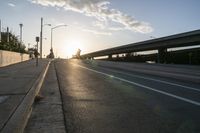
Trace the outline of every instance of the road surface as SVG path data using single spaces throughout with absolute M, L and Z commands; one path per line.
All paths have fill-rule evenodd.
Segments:
M 89 63 L 84 61 L 72 60 L 61 60 L 61 59 L 53 62 L 55 66 L 59 87 L 61 91 L 66 128 L 68 133 L 200 133 L 200 84 L 193 82 L 187 82 L 183 80 L 176 80 L 173 78 L 156 75 L 142 73 L 139 71 L 126 71 L 128 66 L 124 67 L 122 65 L 121 69 L 115 69 L 115 67 L 104 67 L 109 63 L 104 62 L 104 65 L 100 65 L 94 61 Z M 194 70 L 188 70 L 189 75 L 198 79 L 199 74 L 198 66 Z M 158 66 L 157 73 L 165 71 L 162 66 Z M 143 64 L 141 69 L 146 70 L 148 65 Z M 178 73 L 180 74 L 179 69 L 176 67 Z M 187 68 L 182 67 L 183 70 L 187 70 Z M 186 73 L 187 77 L 187 72 L 185 71 L 181 73 Z

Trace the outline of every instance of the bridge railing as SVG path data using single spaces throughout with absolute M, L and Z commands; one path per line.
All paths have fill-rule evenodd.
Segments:
M 192 31 L 174 35 L 169 36 L 165 37 L 159 38 L 154 39 L 141 42 L 134 43 L 117 47 L 107 49 L 94 52 L 82 55 L 81 54 L 81 58 L 85 59 L 87 58 L 91 58 L 103 56 L 107 56 L 112 59 L 112 55 L 117 54 L 128 53 L 144 51 L 151 50 L 158 50 L 158 62 L 162 63 L 164 60 L 164 56 L 167 51 L 168 48 L 181 47 L 187 46 L 191 46 L 200 45 L 200 30 L 194 30 L 196 31 Z

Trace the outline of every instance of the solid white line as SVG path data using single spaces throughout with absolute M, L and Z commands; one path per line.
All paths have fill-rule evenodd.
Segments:
M 183 88 L 192 90 L 200 92 L 200 89 L 195 88 L 191 87 L 178 84 L 169 82 L 167 81 L 165 81 L 157 79 L 149 78 L 141 76 L 135 75 L 130 74 L 122 72 L 111 70 L 111 71 L 120 73 L 126 75 L 133 77 L 144 79 L 158 82 L 171 85 L 181 87 Z
M 185 98 L 169 93 L 159 90 L 157 90 L 153 88 L 147 86 L 134 82 L 121 78 L 111 75 L 98 71 L 97 71 L 93 69 L 88 68 L 80 65 L 74 64 L 75 65 L 88 70 L 96 73 L 111 77 L 115 79 L 121 80 L 121 81 L 129 83 L 143 88 L 154 91 L 155 92 L 157 92 L 165 95 L 171 97 L 181 100 L 185 102 L 190 103 L 195 105 L 200 106 L 200 103 L 189 99 Z

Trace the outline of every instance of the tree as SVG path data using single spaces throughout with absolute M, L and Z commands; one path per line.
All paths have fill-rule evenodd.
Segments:
M 7 33 L 8 32 L 2 32 L 1 35 L 0 50 L 5 50 L 17 52 L 24 53 L 26 52 L 25 49 L 26 48 L 24 44 L 20 42 L 16 36 L 12 33 L 11 32 Z

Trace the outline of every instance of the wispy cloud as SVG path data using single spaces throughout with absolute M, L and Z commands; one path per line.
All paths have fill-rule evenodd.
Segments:
M 107 27 L 105 26 L 106 24 L 101 21 L 94 21 L 92 24 L 93 26 L 98 27 L 101 29 L 105 29 Z
M 16 5 L 12 3 L 8 3 L 9 6 L 13 7 L 17 6 Z
M 82 29 L 82 31 L 92 33 L 98 35 L 104 35 L 108 36 L 113 35 L 111 34 L 113 33 L 100 31 L 88 29 Z
M 124 29 L 126 28 L 121 27 L 110 27 L 109 30 L 116 31 L 126 30 Z
M 124 29 L 128 29 L 137 32 L 144 33 L 148 33 L 153 31 L 153 29 L 150 25 L 149 23 L 140 21 L 131 16 L 128 15 L 116 9 L 109 8 L 110 2 L 107 0 L 28 0 L 32 2 L 32 3 L 39 4 L 45 6 L 50 6 L 58 8 L 63 8 L 66 10 L 70 10 L 72 11 L 81 13 L 87 16 L 91 16 L 96 18 L 97 20 L 102 21 L 110 21 L 121 24 L 124 28 Z M 99 27 L 103 27 L 102 25 L 98 25 Z
M 108 27 L 107 25 L 109 24 L 103 21 L 95 21 L 91 24 L 95 27 L 98 27 L 103 30 L 107 29 L 105 30 L 116 31 L 121 31 L 127 29 L 127 28 L 120 26 L 114 26 L 116 27 L 110 26 Z

